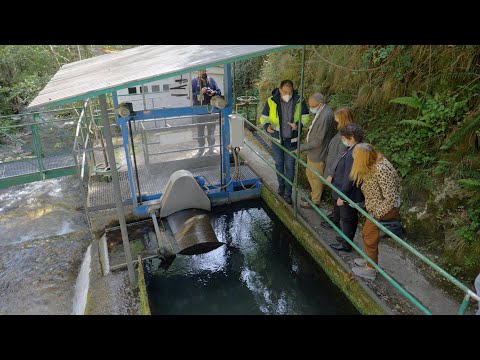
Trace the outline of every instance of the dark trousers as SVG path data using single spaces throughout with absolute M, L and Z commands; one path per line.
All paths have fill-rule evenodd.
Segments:
M 334 206 L 333 211 L 331 216 L 331 220 L 336 224 L 340 224 L 340 208 L 336 203 L 336 198 L 334 201 Z
M 344 202 L 344 205 L 339 207 L 340 209 L 341 229 L 349 239 L 353 241 L 357 227 L 358 223 L 358 211 Z
M 332 215 L 332 221 L 337 224 L 340 223 L 340 228 L 345 234 L 349 239 L 353 241 L 358 224 L 358 211 L 344 202 L 344 205 L 340 206 L 336 206 L 336 199 L 335 202 L 334 207 Z
M 202 124 L 209 122 L 215 122 L 218 118 L 214 115 L 207 114 L 209 115 L 200 115 L 194 117 L 194 123 L 199 124 L 197 127 L 197 141 L 199 147 L 205 147 L 205 138 L 207 138 L 209 147 L 215 145 L 215 133 L 216 123 L 212 124 Z M 207 129 L 207 136 L 205 136 L 205 126 Z
M 272 144 L 272 150 L 273 156 L 275 163 L 276 169 L 292 182 L 294 181 L 295 169 L 295 159 L 291 156 L 283 151 L 281 148 L 274 144 Z M 277 178 L 279 185 L 280 190 L 284 191 L 285 196 L 291 196 L 292 192 L 292 186 L 289 184 L 277 173 Z M 288 144 L 282 145 L 290 151 L 296 150 L 296 143 L 293 143 L 293 147 L 288 140 Z

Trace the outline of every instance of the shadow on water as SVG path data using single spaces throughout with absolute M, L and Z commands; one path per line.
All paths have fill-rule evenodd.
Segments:
M 144 264 L 150 305 L 153 314 L 358 314 L 357 310 L 333 283 L 262 200 L 216 207 L 210 215 L 211 222 L 218 239 L 227 244 L 208 253 L 190 256 L 177 255 L 174 261 L 168 264 L 160 264 L 158 259 L 149 260 Z

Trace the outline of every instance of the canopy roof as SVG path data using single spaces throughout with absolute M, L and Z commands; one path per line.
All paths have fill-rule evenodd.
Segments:
M 30 103 L 29 107 L 51 104 L 57 105 L 112 92 L 121 89 L 210 67 L 234 62 L 298 46 L 280 45 L 147 45 L 133 48 L 87 59 L 64 65 L 53 77 L 35 99 Z

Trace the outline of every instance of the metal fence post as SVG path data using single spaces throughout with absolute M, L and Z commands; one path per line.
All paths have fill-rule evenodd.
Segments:
M 33 113 L 33 120 L 34 124 L 31 125 L 32 137 L 35 153 L 37 160 L 40 175 L 42 180 L 45 180 L 45 170 L 42 158 L 42 152 L 41 141 L 39 136 L 38 127 L 36 119 L 38 115 L 36 112 L 34 115 Z
M 302 106 L 303 102 L 304 82 L 304 77 L 305 55 L 305 45 L 303 45 L 302 50 L 302 62 L 301 73 L 300 96 L 300 115 L 299 113 L 300 118 L 298 124 L 298 135 L 296 159 L 295 170 L 294 184 L 295 194 L 293 201 L 293 205 L 295 217 L 298 217 L 298 211 L 297 198 L 298 190 L 297 192 L 298 186 L 298 176 L 299 166 L 300 150 L 299 152 L 301 140 L 302 118 Z

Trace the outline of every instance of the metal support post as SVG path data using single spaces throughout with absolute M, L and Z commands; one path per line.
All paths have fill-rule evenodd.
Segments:
M 132 259 L 124 211 L 122 202 L 119 178 L 117 170 L 115 157 L 111 133 L 107 107 L 106 98 L 104 94 L 100 94 L 99 97 L 100 106 L 103 122 L 103 130 L 106 142 L 107 152 L 110 164 L 115 200 L 120 226 L 128 271 L 131 288 L 135 288 L 137 285 L 135 273 L 133 267 Z
M 298 190 L 297 192 L 298 184 L 298 174 L 300 153 L 299 149 L 300 149 L 301 138 L 302 120 L 302 107 L 304 87 L 304 78 L 305 56 L 305 45 L 303 45 L 302 50 L 302 61 L 301 74 L 300 97 L 300 115 L 299 113 L 300 118 L 298 124 L 298 135 L 297 148 L 295 170 L 295 176 L 294 185 L 295 195 L 293 201 L 293 205 L 295 216 L 298 217 L 298 211 L 297 198 Z

